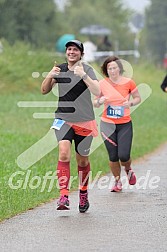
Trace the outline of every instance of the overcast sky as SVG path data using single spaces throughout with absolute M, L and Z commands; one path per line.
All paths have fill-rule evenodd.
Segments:
M 148 0 L 122 0 L 123 3 L 127 5 L 131 8 L 139 12 L 142 12 L 147 5 L 149 5 L 150 1 Z
M 122 0 L 122 2 L 127 8 L 127 6 L 135 10 L 135 11 L 142 12 L 143 12 L 145 7 L 148 5 L 149 5 L 150 1 L 148 0 Z M 57 2 L 61 10 L 63 8 L 64 4 L 67 0 L 55 0 L 53 1 Z

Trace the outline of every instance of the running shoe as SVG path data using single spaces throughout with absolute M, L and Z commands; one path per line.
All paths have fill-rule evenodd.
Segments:
M 113 187 L 111 188 L 111 192 L 118 192 L 122 191 L 122 185 L 121 180 L 115 180 Z
M 67 197 L 63 195 L 62 195 L 57 203 L 57 210 L 69 210 L 69 201 Z
M 135 174 L 131 168 L 128 170 L 125 169 L 126 175 L 127 173 L 128 180 L 130 185 L 135 185 L 136 183 L 136 178 Z
M 89 207 L 88 194 L 89 193 L 81 193 L 81 191 L 79 195 L 80 199 L 79 206 L 79 210 L 82 214 L 83 213 L 87 211 Z

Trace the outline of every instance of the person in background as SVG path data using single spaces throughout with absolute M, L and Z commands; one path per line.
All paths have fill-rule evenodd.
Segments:
M 97 46 L 91 41 L 86 41 L 83 43 L 84 49 L 84 53 L 83 60 L 89 63 L 94 62 L 95 60 L 94 52 L 98 51 L 97 50 Z
M 102 38 L 102 42 L 101 40 L 99 47 L 98 48 L 99 51 L 111 51 L 112 49 L 112 44 L 107 35 L 106 35 Z
M 104 105 L 104 109 L 101 118 L 100 129 L 101 135 L 103 139 L 108 153 L 109 159 L 109 164 L 112 173 L 115 179 L 113 187 L 111 189 L 112 192 L 118 192 L 122 190 L 121 173 L 121 166 L 123 166 L 127 175 L 130 186 L 136 184 L 136 177 L 134 172 L 131 167 L 131 149 L 133 133 L 131 116 L 130 115 L 130 107 L 134 106 L 140 103 L 141 99 L 137 88 L 135 82 L 131 79 L 127 78 L 123 76 L 123 66 L 120 59 L 115 56 L 111 56 L 106 59 L 103 64 L 101 68 L 105 78 L 99 81 L 100 85 L 101 94 L 94 99 L 94 106 L 98 108 L 102 105 Z
M 167 92 L 167 75 L 166 75 L 161 84 L 161 89 L 165 92 Z
M 79 197 L 79 210 L 82 214 L 87 211 L 89 207 L 88 194 L 88 186 L 90 169 L 89 154 L 91 143 L 94 136 L 97 136 L 98 132 L 91 98 L 91 94 L 98 95 L 100 94 L 99 83 L 92 68 L 86 64 L 81 62 L 81 60 L 84 54 L 84 46 L 79 40 L 71 40 L 66 43 L 66 56 L 67 62 L 53 67 L 46 77 L 42 82 L 41 89 L 42 94 L 46 94 L 51 91 L 54 85 L 58 85 L 59 94 L 58 107 L 55 113 L 55 120 L 52 127 L 55 128 L 55 132 L 59 145 L 59 157 L 57 167 L 57 173 L 60 191 L 60 197 L 57 203 L 57 210 L 69 210 L 69 196 L 70 168 L 71 150 L 72 140 L 75 144 L 76 159 L 78 167 L 79 181 L 79 190 L 80 188 Z

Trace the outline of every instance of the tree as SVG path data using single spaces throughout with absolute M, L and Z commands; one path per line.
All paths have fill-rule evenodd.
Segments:
M 151 0 L 151 4 L 149 8 L 146 10 L 145 21 L 146 21 L 145 26 L 146 26 L 145 30 L 146 42 L 147 51 L 152 54 L 152 59 L 154 60 L 162 63 L 162 60 L 164 56 L 167 51 L 167 17 L 166 19 L 167 13 L 167 1 L 161 0 Z
M 87 39 L 79 33 L 80 29 L 85 26 L 93 24 L 98 24 L 110 29 L 112 32 L 109 38 L 114 48 L 115 41 L 119 46 L 119 50 L 133 49 L 133 36 L 128 26 L 130 11 L 123 7 L 122 0 L 83 0 L 63 0 L 63 3 L 66 3 L 62 11 L 56 8 L 55 0 L 6 0 L 0 0 L 0 21 L 1 25 L 0 30 L 0 37 L 6 38 L 10 43 L 14 43 L 16 40 L 20 40 L 31 43 L 32 45 L 41 46 L 52 46 L 52 48 L 59 36 L 68 33 L 74 34 L 78 38 L 83 40 Z M 93 42 L 97 42 L 99 38 L 96 37 Z M 61 2 L 57 0 L 57 2 L 62 3 Z
M 0 0 L 0 21 L 1 25 L 0 32 L 0 36 L 6 38 L 10 43 L 14 43 L 17 40 L 22 40 L 26 42 L 30 42 L 32 44 L 37 46 L 41 46 L 46 44 L 51 41 L 55 40 L 55 32 L 53 28 L 56 24 L 56 6 L 53 0 L 21 0 Z
M 128 25 L 130 12 L 124 8 L 121 0 L 102 0 L 104 1 L 98 0 L 70 0 L 71 4 L 66 7 L 63 14 L 66 21 L 64 25 L 65 30 L 62 30 L 66 33 L 70 33 L 74 34 L 78 37 L 80 37 L 79 31 L 82 27 L 87 26 L 93 24 L 99 24 L 104 26 L 112 31 L 110 38 L 111 41 L 119 41 L 119 49 L 132 49 L 133 43 Z

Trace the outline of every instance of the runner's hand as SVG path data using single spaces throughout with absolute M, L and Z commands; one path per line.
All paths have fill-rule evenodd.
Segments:
M 98 103 L 101 105 L 105 103 L 108 99 L 107 97 L 103 96 L 98 99 Z
M 127 99 L 124 103 L 123 101 L 123 106 L 127 108 L 131 107 L 130 106 L 130 103 Z
M 83 65 L 80 60 L 76 66 L 75 66 L 74 70 L 74 74 L 80 77 L 81 79 L 83 75 L 84 76 L 86 73 L 84 71 Z
M 61 70 L 58 66 L 54 66 L 50 72 L 49 71 L 48 78 L 53 78 L 59 75 L 60 74 L 60 70 Z

